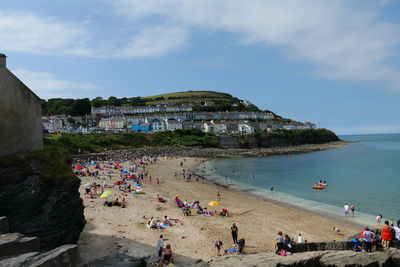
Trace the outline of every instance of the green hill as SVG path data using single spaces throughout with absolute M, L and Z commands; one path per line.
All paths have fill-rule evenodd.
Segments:
M 197 112 L 206 111 L 204 112 L 223 111 L 259 111 L 258 107 L 254 105 L 246 105 L 240 102 L 241 100 L 229 94 L 211 91 L 184 91 L 182 92 L 177 92 L 144 97 L 127 97 L 119 98 L 112 96 L 107 99 L 103 99 L 102 97 L 97 97 L 91 100 L 87 98 L 79 99 L 70 99 L 54 98 L 47 101 L 43 100 L 42 109 L 42 113 L 45 115 L 64 114 L 74 116 L 79 116 L 89 114 L 91 110 L 91 107 L 112 106 L 137 106 L 154 105 L 161 103 L 192 104 L 193 108 L 193 111 Z
M 184 92 L 179 92 L 164 94 L 157 95 L 146 97 L 141 98 L 147 103 L 145 104 L 150 105 L 161 102 L 186 103 L 200 103 L 206 101 L 220 101 L 230 103 L 240 103 L 240 99 L 236 98 L 229 94 L 211 91 L 182 91 Z

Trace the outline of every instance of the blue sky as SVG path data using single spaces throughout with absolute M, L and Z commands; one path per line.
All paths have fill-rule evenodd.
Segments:
M 297 1 L 225 0 L 87 0 L 19 1 L 3 0 L 0 9 L 0 53 L 8 54 L 7 66 L 38 95 L 43 98 L 62 97 L 79 98 L 100 96 L 104 97 L 143 96 L 185 90 L 212 90 L 226 92 L 243 99 L 249 100 L 263 109 L 269 109 L 283 116 L 302 121 L 311 121 L 322 127 L 331 129 L 339 134 L 382 133 L 400 132 L 400 2 L 392 0 L 338 0 L 334 1 L 312 0 Z

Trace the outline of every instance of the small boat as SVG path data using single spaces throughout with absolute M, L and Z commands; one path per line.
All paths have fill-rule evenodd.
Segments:
M 325 187 L 329 185 L 326 183 L 320 183 L 319 185 Z
M 314 189 L 321 190 L 322 190 L 326 187 L 319 185 L 315 185 L 311 187 Z

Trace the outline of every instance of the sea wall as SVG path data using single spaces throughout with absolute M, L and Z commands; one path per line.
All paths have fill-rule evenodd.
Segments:
M 43 142 L 41 118 L 41 100 L 13 74 L 6 68 L 5 59 L 4 55 L 0 54 L 0 83 L 0 156 L 10 155 L 21 152 L 33 150 L 38 150 L 43 148 Z

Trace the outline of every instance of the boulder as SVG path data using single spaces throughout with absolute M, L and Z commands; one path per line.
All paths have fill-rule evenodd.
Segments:
M 40 238 L 41 244 L 41 250 L 49 250 L 65 244 L 77 243 L 81 232 L 85 224 L 83 212 L 84 207 L 81 201 L 79 190 L 80 180 L 71 173 L 71 176 L 57 182 L 43 180 L 40 174 L 28 173 L 22 171 L 17 167 L 8 168 L 0 168 L 0 203 L 7 203 L 7 205 L 0 205 L 0 214 L 7 216 L 11 232 L 17 232 L 27 236 Z
M 2 234 L 9 233 L 9 229 L 8 218 L 5 216 L 1 217 L 0 218 L 0 234 Z
M 23 254 L 13 258 L 9 258 L 2 261 L 0 261 L 0 266 L 5 267 L 12 267 L 19 266 L 23 267 L 27 266 L 32 267 L 69 267 L 73 267 L 77 266 L 77 245 L 64 245 L 53 250 L 43 253 L 36 252 Z
M 40 250 L 40 240 L 36 237 L 26 237 L 20 234 L 16 233 L 8 233 L 0 235 L 0 257 L 9 257 L 20 254 L 25 253 L 31 252 L 35 252 Z

